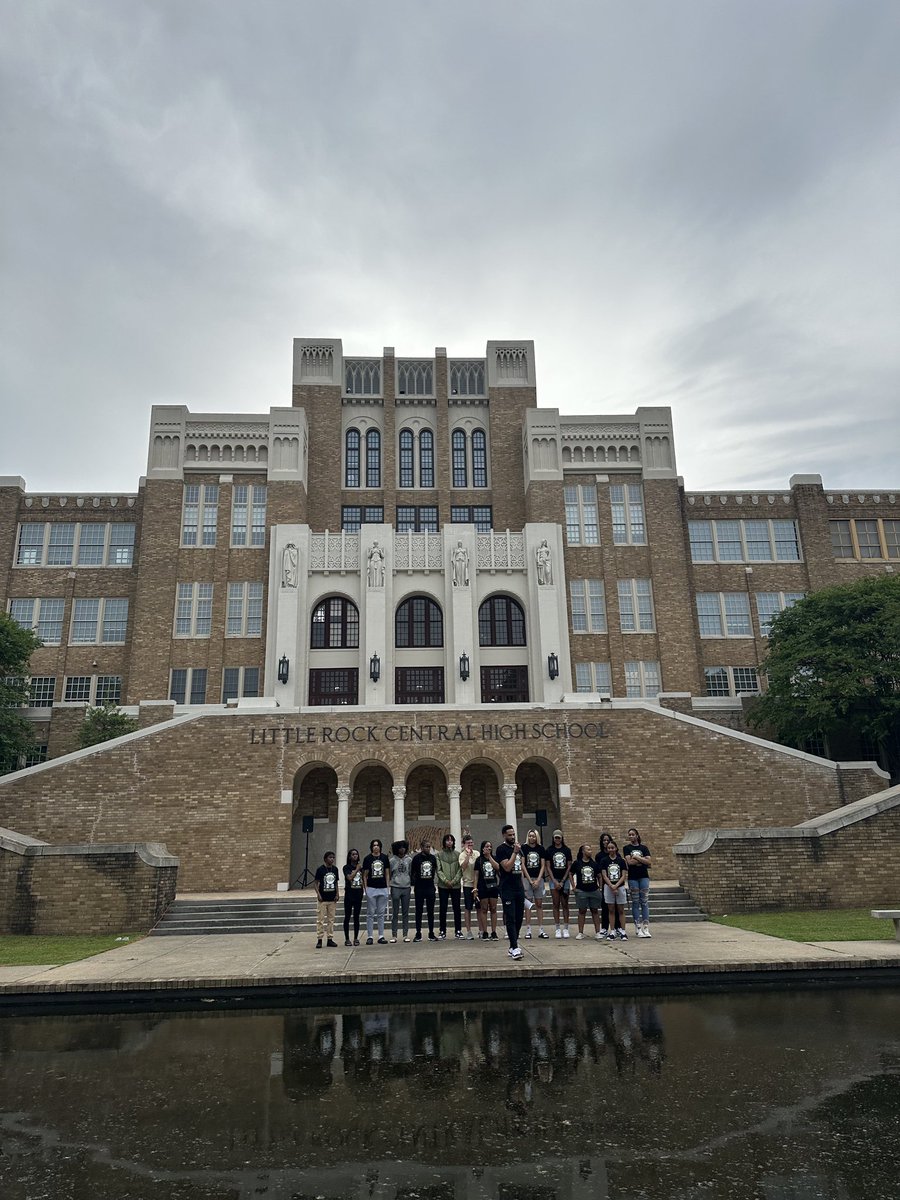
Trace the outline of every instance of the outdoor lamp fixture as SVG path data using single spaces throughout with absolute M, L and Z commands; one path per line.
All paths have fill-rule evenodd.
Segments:
M 551 653 L 547 659 L 549 677 L 551 681 L 556 679 L 559 674 L 559 662 L 557 654 Z
M 278 682 L 282 684 L 287 684 L 289 677 L 289 661 L 286 655 L 282 655 L 279 661 L 277 674 Z
M 370 657 L 369 670 L 370 678 L 372 682 L 378 682 L 380 675 L 380 659 L 376 652 Z
M 460 655 L 459 662 L 459 673 L 461 681 L 467 681 L 470 674 L 470 664 L 468 655 L 464 653 Z

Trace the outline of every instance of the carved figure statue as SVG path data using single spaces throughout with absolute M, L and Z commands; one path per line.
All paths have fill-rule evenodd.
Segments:
M 467 587 L 469 583 L 469 552 L 459 541 L 452 555 L 452 586 L 457 587 Z
M 295 543 L 288 543 L 282 553 L 282 571 L 281 584 L 282 588 L 297 588 L 299 575 L 299 550 Z
M 535 550 L 535 555 L 537 574 L 537 581 L 539 586 L 551 585 L 553 581 L 552 572 L 552 553 L 550 548 L 545 538 Z
M 367 586 L 374 588 L 380 588 L 384 586 L 384 551 L 376 540 L 369 551 L 367 558 Z

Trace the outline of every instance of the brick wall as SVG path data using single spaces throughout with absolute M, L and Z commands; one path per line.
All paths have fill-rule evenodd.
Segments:
M 164 846 L 130 845 L 104 846 L 46 845 L 2 829 L 0 833 L 0 934 L 68 935 L 103 934 L 146 931 L 159 920 L 176 895 L 177 860 L 168 855 Z
M 675 849 L 678 879 L 702 909 L 712 914 L 786 910 L 804 910 L 896 906 L 900 900 L 900 786 L 828 815 L 820 821 L 793 828 L 771 829 L 712 829 L 695 831 Z

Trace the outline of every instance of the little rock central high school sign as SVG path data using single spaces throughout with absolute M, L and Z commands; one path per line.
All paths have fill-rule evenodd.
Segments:
M 527 721 L 511 723 L 422 724 L 391 724 L 381 728 L 375 724 L 303 726 L 285 724 L 250 728 L 248 738 L 249 744 L 257 746 L 300 745 L 410 743 L 504 742 L 515 741 L 594 739 L 608 736 L 604 724 L 599 722 L 539 721 Z

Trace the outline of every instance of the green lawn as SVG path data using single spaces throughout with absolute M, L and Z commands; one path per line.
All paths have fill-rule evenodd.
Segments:
M 805 912 L 755 913 L 710 918 L 717 923 L 746 930 L 797 941 L 825 941 L 890 940 L 894 938 L 893 921 L 871 918 L 869 909 L 846 909 L 840 910 Z
M 142 936 L 138 934 L 124 935 L 97 936 L 0 936 L 0 965 L 58 965 L 84 959 L 114 948 L 132 943 Z

